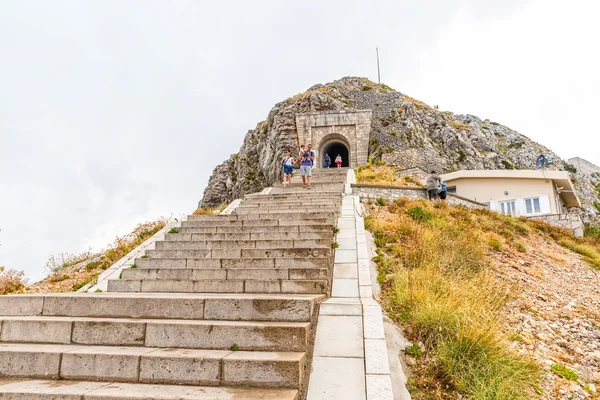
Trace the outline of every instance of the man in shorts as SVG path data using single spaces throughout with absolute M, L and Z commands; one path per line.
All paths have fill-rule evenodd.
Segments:
M 305 188 L 311 189 L 311 171 L 313 166 L 313 162 L 315 158 L 315 154 L 312 150 L 311 144 L 307 144 L 307 149 L 303 152 L 301 160 L 300 172 L 302 179 L 304 189 Z

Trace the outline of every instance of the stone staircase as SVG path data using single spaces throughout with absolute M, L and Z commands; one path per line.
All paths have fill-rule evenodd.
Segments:
M 298 399 L 304 397 L 311 337 L 319 304 L 330 292 L 334 237 L 332 228 L 339 213 L 346 175 L 346 169 L 319 169 L 314 172 L 312 190 L 303 189 L 298 176 L 292 188 L 275 187 L 268 193 L 249 195 L 231 215 L 190 216 L 175 233 L 170 233 L 142 258 L 136 259 L 134 268 L 123 270 L 121 279 L 109 281 L 107 293 L 28 295 L 0 296 L 0 399 L 168 399 Z

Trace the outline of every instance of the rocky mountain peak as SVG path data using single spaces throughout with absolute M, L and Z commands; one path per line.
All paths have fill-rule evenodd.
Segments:
M 418 166 L 426 170 L 434 169 L 440 171 L 449 172 L 461 169 L 533 169 L 538 155 L 543 154 L 555 161 L 550 168 L 570 171 L 584 205 L 584 218 L 588 221 L 595 221 L 600 213 L 600 175 L 578 170 L 552 151 L 522 134 L 496 122 L 470 115 L 456 114 L 433 107 L 382 84 L 378 84 L 362 77 L 345 77 L 334 82 L 314 85 L 305 92 L 289 98 L 275 105 L 268 114 L 267 118 L 247 133 L 239 151 L 214 169 L 201 202 L 202 206 L 217 205 L 262 189 L 280 180 L 280 160 L 286 150 L 296 151 L 299 146 L 295 118 L 297 114 L 317 111 L 353 109 L 358 110 L 373 110 L 369 146 L 369 154 L 373 160 L 382 160 L 394 165 L 406 168 Z

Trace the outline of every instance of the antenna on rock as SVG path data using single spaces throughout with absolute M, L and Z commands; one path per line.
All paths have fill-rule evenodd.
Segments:
M 379 56 L 378 47 L 376 47 L 377 61 L 377 67 L 378 77 L 378 81 L 379 85 L 381 83 L 380 78 L 380 71 Z

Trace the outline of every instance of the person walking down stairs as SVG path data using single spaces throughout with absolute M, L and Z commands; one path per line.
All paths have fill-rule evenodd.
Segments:
M 301 165 L 300 170 L 303 184 L 303 188 L 311 189 L 311 171 L 313 166 L 313 162 L 315 158 L 315 154 L 312 150 L 311 144 L 307 144 L 307 150 L 302 154 Z
M 288 182 L 290 187 L 292 186 L 292 178 L 294 159 L 291 155 L 291 152 L 288 150 L 286 154 L 282 160 L 283 170 L 283 182 L 282 187 L 286 187 Z

